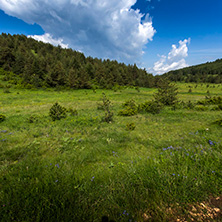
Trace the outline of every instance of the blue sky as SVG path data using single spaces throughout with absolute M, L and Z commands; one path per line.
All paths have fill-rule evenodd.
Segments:
M 115 59 L 121 62 L 136 64 L 155 74 L 160 74 L 170 70 L 215 60 L 222 57 L 222 0 L 111 0 L 58 0 L 52 3 L 45 0 L 22 0 L 18 1 L 6 0 L 0 0 L 0 32 L 15 34 L 23 34 L 46 42 L 50 42 L 55 45 L 59 44 L 63 47 L 69 47 L 82 52 L 87 56 Z

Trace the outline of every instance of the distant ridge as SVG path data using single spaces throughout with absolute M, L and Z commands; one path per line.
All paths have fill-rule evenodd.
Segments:
M 192 66 L 177 70 L 171 71 L 162 75 L 163 77 L 167 77 L 168 79 L 172 81 L 187 82 L 199 82 L 218 83 L 222 83 L 222 59 L 217 59 L 216 61 L 212 62 L 208 62 L 203 64 Z

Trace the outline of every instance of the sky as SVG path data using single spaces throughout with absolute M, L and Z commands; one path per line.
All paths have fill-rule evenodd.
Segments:
M 216 60 L 222 57 L 222 0 L 56 0 L 52 1 L 46 0 L 0 0 L 0 33 L 23 34 L 34 39 L 50 43 L 82 52 L 87 56 L 115 60 L 128 64 L 132 64 L 136 63 L 140 68 L 144 68 L 149 72 L 155 75 L 162 74 L 172 70 Z

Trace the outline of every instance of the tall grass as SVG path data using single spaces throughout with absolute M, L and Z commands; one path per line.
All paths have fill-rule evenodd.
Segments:
M 140 89 L 140 93 L 134 89 L 127 89 L 116 92 L 107 89 L 105 93 L 112 103 L 112 110 L 114 114 L 112 123 L 103 122 L 104 111 L 96 109 L 104 90 L 97 90 L 95 94 L 92 90 L 64 91 L 59 92 L 38 90 L 34 91 L 10 89 L 11 93 L 6 95 L 1 88 L 0 113 L 6 115 L 6 120 L 0 123 L 0 213 L 2 221 L 101 221 L 105 218 L 116 221 L 142 221 L 144 212 L 150 216 L 152 221 L 168 221 L 170 214 L 166 209 L 177 204 L 181 206 L 202 200 L 206 200 L 210 195 L 220 195 L 222 191 L 222 161 L 221 127 L 213 124 L 221 115 L 221 111 L 202 111 L 182 109 L 173 110 L 167 106 L 160 114 L 139 114 L 129 117 L 123 117 L 117 115 L 122 103 L 133 98 L 137 104 L 151 100 L 155 89 Z M 192 88 L 192 94 L 188 92 L 188 84 L 179 84 L 179 98 L 185 101 L 196 101 L 206 96 L 204 84 Z M 54 121 L 49 117 L 49 109 L 56 101 L 63 106 L 77 109 L 79 115 L 75 116 L 68 115 L 65 119 Z M 210 85 L 213 95 L 222 95 L 221 86 Z M 130 131 L 125 127 L 130 123 L 134 123 L 135 129 Z M 31 116 L 34 116 L 33 121 L 29 121 Z

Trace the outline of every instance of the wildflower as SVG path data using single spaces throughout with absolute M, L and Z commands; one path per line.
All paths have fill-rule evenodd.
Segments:
M 175 176 L 175 173 L 171 174 L 174 176 Z
M 55 180 L 56 184 L 58 181 L 59 180 Z
M 94 179 L 94 175 L 91 180 L 92 182 Z
M 8 130 L 4 130 L 0 131 L 0 133 L 6 133 L 7 131 Z
M 7 139 L 2 139 L 3 142 L 7 141 L 5 140 Z
M 215 173 L 215 171 L 212 171 L 212 173 Z
M 59 168 L 60 167 L 59 164 L 54 165 Z
M 213 141 L 209 140 L 208 142 L 210 146 L 211 144 L 211 146 L 214 145 Z

